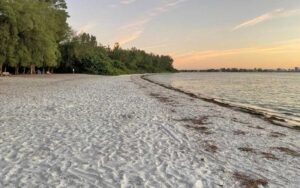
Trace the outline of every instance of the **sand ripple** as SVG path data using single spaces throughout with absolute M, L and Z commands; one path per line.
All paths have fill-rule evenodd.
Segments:
M 287 147 L 296 153 L 300 152 L 299 138 L 299 132 L 280 127 L 275 127 L 267 122 L 247 114 L 241 113 L 198 100 L 193 99 L 180 93 L 165 89 L 143 80 L 138 76 L 107 77 L 82 75 L 58 75 L 44 78 L 38 77 L 25 78 L 20 77 L 6 78 L 0 78 L 1 89 L 0 94 L 0 187 L 140 187 L 238 187 L 243 183 L 232 176 L 237 171 L 254 177 L 267 179 L 269 187 L 295 187 L 299 186 L 300 164 L 299 157 L 273 148 L 278 147 Z M 184 126 L 198 122 L 190 120 L 201 116 L 207 116 L 204 126 L 209 129 L 202 133 L 203 128 L 197 128 L 198 125 Z M 261 155 L 263 151 L 273 153 L 278 160 L 268 159 Z M 250 147 L 255 149 L 255 153 L 239 151 L 238 147 Z M 280 137 L 270 137 L 271 131 L 281 132 Z M 259 125 L 264 129 L 256 129 Z

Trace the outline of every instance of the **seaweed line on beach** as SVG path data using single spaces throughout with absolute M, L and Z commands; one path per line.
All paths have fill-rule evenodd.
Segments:
M 149 74 L 145 74 L 147 75 L 142 75 L 141 78 L 149 82 L 171 90 L 179 92 L 189 96 L 190 97 L 203 100 L 207 102 L 213 103 L 223 107 L 225 107 L 238 111 L 247 113 L 261 118 L 267 121 L 268 121 L 274 125 L 275 125 L 291 129 L 295 130 L 300 131 L 300 126 L 292 125 L 288 125 L 286 121 L 286 120 L 283 119 L 275 116 L 266 116 L 264 113 L 253 110 L 249 108 L 245 108 L 231 105 L 230 104 L 221 102 L 216 100 L 212 98 L 206 98 L 202 96 L 199 96 L 193 93 L 185 91 L 175 87 L 156 82 L 148 78 Z

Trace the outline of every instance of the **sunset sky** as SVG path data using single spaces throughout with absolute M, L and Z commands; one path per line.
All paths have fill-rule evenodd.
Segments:
M 174 59 L 174 66 L 179 69 L 199 69 L 228 67 L 249 68 L 259 67 L 264 68 L 292 68 L 296 66 L 300 67 L 300 0 L 294 0 L 180 0 L 67 0 L 70 17 L 69 23 L 77 33 L 87 32 L 97 36 L 98 41 L 105 45 L 112 45 L 116 42 L 120 43 L 123 48 L 130 48 L 134 46 L 141 49 L 158 54 L 170 54 Z

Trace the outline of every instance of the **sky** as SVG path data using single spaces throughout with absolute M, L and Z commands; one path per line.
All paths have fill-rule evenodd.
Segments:
M 136 47 L 152 53 L 173 56 L 175 69 L 190 69 L 229 68 L 233 67 L 242 68 L 289 68 L 300 67 L 300 0 L 294 0 L 83 0 L 67 0 L 69 16 L 68 21 L 77 34 L 85 32 L 95 35 L 101 44 L 113 46 L 116 41 L 124 48 Z

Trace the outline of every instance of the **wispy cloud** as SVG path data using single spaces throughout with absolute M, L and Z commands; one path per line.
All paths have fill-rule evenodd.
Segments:
M 119 3 L 124 4 L 131 4 L 137 1 L 135 0 L 121 0 L 121 2 Z
M 116 41 L 118 41 L 120 45 L 124 45 L 137 39 L 141 36 L 144 30 L 144 25 L 150 21 L 147 19 L 143 20 L 139 20 L 135 22 L 133 22 L 129 24 L 122 26 L 118 29 L 120 33 L 122 33 L 121 35 L 117 37 Z M 128 33 L 125 35 L 123 35 L 123 33 Z
M 94 22 L 91 22 L 87 23 L 87 24 L 80 27 L 76 33 L 76 35 L 79 35 L 85 32 L 89 32 L 89 31 L 97 26 L 98 25 Z
M 120 44 L 124 44 L 123 45 L 135 40 L 141 36 L 145 28 L 146 24 L 147 24 L 155 18 L 164 13 L 171 10 L 171 9 L 188 0 L 169 0 L 159 6 L 149 10 L 145 15 L 145 16 L 128 24 L 121 26 L 119 29 L 121 33 L 131 33 L 127 36 L 122 36 L 120 40 L 120 37 L 117 38 L 117 41 L 123 41 L 122 43 L 120 42 Z M 133 0 L 123 0 L 123 4 L 127 4 L 132 3 L 135 1 Z M 126 40 L 121 40 L 123 39 L 128 39 Z
M 157 7 L 149 12 L 148 15 L 150 17 L 155 17 L 161 14 L 162 13 L 166 12 L 180 4 L 188 0 L 171 0 L 173 1 L 168 1 L 167 3 L 160 5 L 162 6 Z
M 110 8 L 115 8 L 119 6 L 120 5 L 129 5 L 134 3 L 138 1 L 136 0 L 120 0 L 119 2 L 112 4 L 109 5 Z
M 142 31 L 135 31 L 137 32 L 130 34 L 132 35 L 125 36 L 121 38 L 119 38 L 119 44 L 122 45 L 123 45 L 135 40 L 135 39 L 139 38 L 142 33 Z
M 148 46 L 144 46 L 143 49 L 147 50 L 151 50 L 160 49 L 168 46 L 169 45 L 168 40 L 169 39 L 166 39 L 162 41 L 161 42 L 153 44 Z
M 151 19 L 148 17 L 141 19 L 122 26 L 117 29 L 124 31 L 125 30 L 136 30 L 142 28 L 143 28 L 143 26 L 147 24 Z
M 233 31 L 248 27 L 250 27 L 258 24 L 264 22 L 274 19 L 284 17 L 288 17 L 293 15 L 298 14 L 300 13 L 300 9 L 291 10 L 277 9 L 276 10 L 269 12 L 266 13 L 253 19 L 245 21 L 246 22 L 241 23 L 233 28 Z
M 184 53 L 178 54 L 173 54 L 173 55 L 177 61 L 184 62 L 199 62 L 206 59 L 220 57 L 225 56 L 229 56 L 247 54 L 273 54 L 291 52 L 298 52 L 300 49 L 300 39 L 296 39 L 294 40 L 284 41 L 279 43 L 275 43 L 271 45 L 247 48 L 242 48 L 223 50 L 219 50 L 197 51 L 192 51 Z

